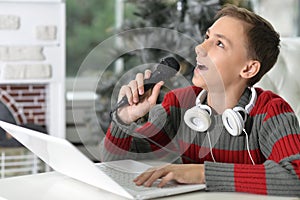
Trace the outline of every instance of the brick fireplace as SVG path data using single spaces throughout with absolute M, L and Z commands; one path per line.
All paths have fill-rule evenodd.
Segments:
M 46 103 L 47 85 L 43 84 L 19 84 L 11 85 L 13 84 L 8 85 L 2 84 L 0 87 L 0 101 L 5 104 L 12 114 L 16 120 L 17 124 L 28 124 L 26 123 L 37 124 L 42 126 L 46 126 L 46 110 L 47 112 Z

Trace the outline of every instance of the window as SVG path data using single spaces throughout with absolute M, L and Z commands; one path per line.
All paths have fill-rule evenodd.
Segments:
M 66 0 L 67 20 L 67 32 L 66 36 L 67 58 L 67 66 L 66 73 L 67 77 L 75 77 L 80 66 L 86 57 L 98 44 L 107 39 L 115 33 L 115 27 L 120 26 L 124 16 L 129 19 L 135 16 L 132 15 L 133 5 L 131 4 L 124 3 L 124 0 L 76 0 Z
M 66 0 L 67 20 L 67 31 L 66 38 L 67 54 L 66 63 L 67 67 L 66 71 L 67 77 L 72 77 L 76 76 L 76 74 L 81 64 L 90 51 L 97 45 L 102 41 L 109 37 L 113 32 L 115 21 L 114 11 L 115 1 L 111 0 L 100 0 L 102 1 L 94 0 Z

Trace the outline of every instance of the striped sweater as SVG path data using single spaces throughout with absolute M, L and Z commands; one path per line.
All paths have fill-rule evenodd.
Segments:
M 222 116 L 213 112 L 211 125 L 207 132 L 197 132 L 190 129 L 184 122 L 183 117 L 186 110 L 194 106 L 196 98 L 201 89 L 193 86 L 174 90 L 166 94 L 162 103 L 157 105 L 151 109 L 147 121 L 143 123 L 138 122 L 128 125 L 122 124 L 115 114 L 101 146 L 102 161 L 130 158 L 135 159 L 162 159 L 169 162 L 196 163 L 204 163 L 207 191 L 228 191 L 245 192 L 263 194 L 293 196 L 300 196 L 300 134 L 299 123 L 291 107 L 280 97 L 270 91 L 265 91 L 256 87 L 258 97 L 254 107 L 251 111 L 245 124 L 245 129 L 248 134 L 244 134 L 234 137 L 227 132 L 222 123 Z M 244 107 L 248 104 L 251 93 L 247 88 L 239 101 L 238 106 Z M 255 166 L 250 160 L 249 151 L 253 159 Z M 249 152 L 248 153 L 246 137 L 248 137 Z

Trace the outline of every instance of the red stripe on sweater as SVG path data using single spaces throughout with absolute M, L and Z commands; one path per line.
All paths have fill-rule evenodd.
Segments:
M 213 148 L 212 151 L 214 157 L 217 162 L 228 163 L 235 163 L 252 164 L 251 160 L 247 150 L 229 150 L 219 149 Z M 181 152 L 184 152 L 184 156 L 191 158 L 193 160 L 198 163 L 202 163 L 205 161 L 213 161 L 210 151 L 211 150 L 207 147 L 202 147 L 195 144 L 189 144 L 182 141 L 180 143 Z M 255 149 L 257 150 L 250 150 L 251 155 L 255 163 L 258 164 L 263 163 L 265 160 L 264 156 L 261 153 L 259 149 Z M 184 163 L 189 163 L 189 161 L 188 160 L 183 158 Z
M 255 165 L 235 164 L 234 169 L 234 178 L 235 188 L 237 192 L 247 192 L 261 194 L 267 194 L 266 180 L 265 171 L 264 165 Z
M 193 86 L 191 87 L 181 88 L 173 90 L 165 95 L 164 100 L 162 103 L 163 108 L 165 109 L 169 116 L 170 112 L 170 108 L 172 107 L 181 108 L 189 108 L 195 106 L 195 99 L 202 89 L 198 87 Z
M 136 132 L 140 134 L 142 135 L 140 136 L 149 137 L 153 137 L 161 132 L 161 128 L 159 127 L 157 127 L 153 124 L 149 122 L 146 123 L 146 124 L 136 129 L 135 132 Z
M 273 146 L 272 151 L 268 159 L 277 162 L 277 163 L 283 159 L 292 155 L 299 154 L 300 152 L 300 135 L 298 134 L 290 134 L 284 137 L 283 137 L 276 142 Z
M 300 181 L 300 160 L 295 160 L 291 163 L 295 171 L 298 176 L 298 177 Z
M 257 96 L 258 94 L 257 102 L 253 108 L 250 113 L 251 117 L 257 114 L 266 114 L 266 111 L 268 111 L 266 116 L 264 120 L 265 121 L 272 117 L 273 117 L 282 113 L 289 112 L 293 112 L 293 111 L 289 104 L 282 98 L 276 94 L 270 91 L 265 91 L 260 88 L 256 88 Z M 261 105 L 265 105 L 266 106 L 261 106 Z
M 268 120 L 268 119 L 280 114 L 285 113 L 293 112 L 293 111 L 289 104 L 282 98 L 276 94 L 270 91 L 263 91 L 259 89 L 257 89 L 258 93 L 257 105 L 266 105 L 262 107 L 256 106 L 255 105 L 250 114 L 252 116 L 256 114 L 262 114 L 266 113 L 266 109 L 268 111 L 266 116 L 264 119 L 264 121 Z
M 149 138 L 149 139 L 154 141 L 160 145 L 163 146 L 167 145 L 171 140 L 166 133 L 161 130 L 161 128 L 159 128 L 153 125 L 152 123 L 148 122 L 145 125 L 140 128 L 136 129 L 136 131 L 145 137 Z M 150 144 L 152 151 L 155 151 L 161 148 L 155 144 L 150 142 Z
M 283 113 L 289 113 L 293 112 L 292 108 L 287 104 L 282 102 L 284 101 L 281 99 L 275 99 L 277 100 L 273 100 L 271 105 L 269 106 L 272 106 L 272 109 L 268 109 L 268 111 L 266 117 L 265 116 L 264 121 L 268 120 L 270 118 Z
M 131 136 L 124 138 L 120 138 L 114 137 L 111 133 L 110 128 L 112 127 L 109 127 L 107 131 L 106 136 L 104 143 L 106 150 L 114 154 L 121 155 L 125 153 L 124 150 L 127 151 L 129 151 L 130 145 L 132 138 Z

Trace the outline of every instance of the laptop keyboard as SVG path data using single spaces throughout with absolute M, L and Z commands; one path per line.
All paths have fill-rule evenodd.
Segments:
M 124 171 L 121 171 L 115 168 L 109 166 L 109 165 L 102 164 L 97 166 L 98 168 L 109 176 L 116 182 L 123 187 L 129 190 L 137 192 L 142 192 L 160 189 L 157 186 L 159 182 L 159 181 L 154 182 L 152 186 L 152 187 L 137 186 L 133 181 L 139 174 L 137 173 L 132 173 Z M 167 184 L 167 185 L 162 188 L 171 188 L 176 186 L 176 184 L 170 183 Z

